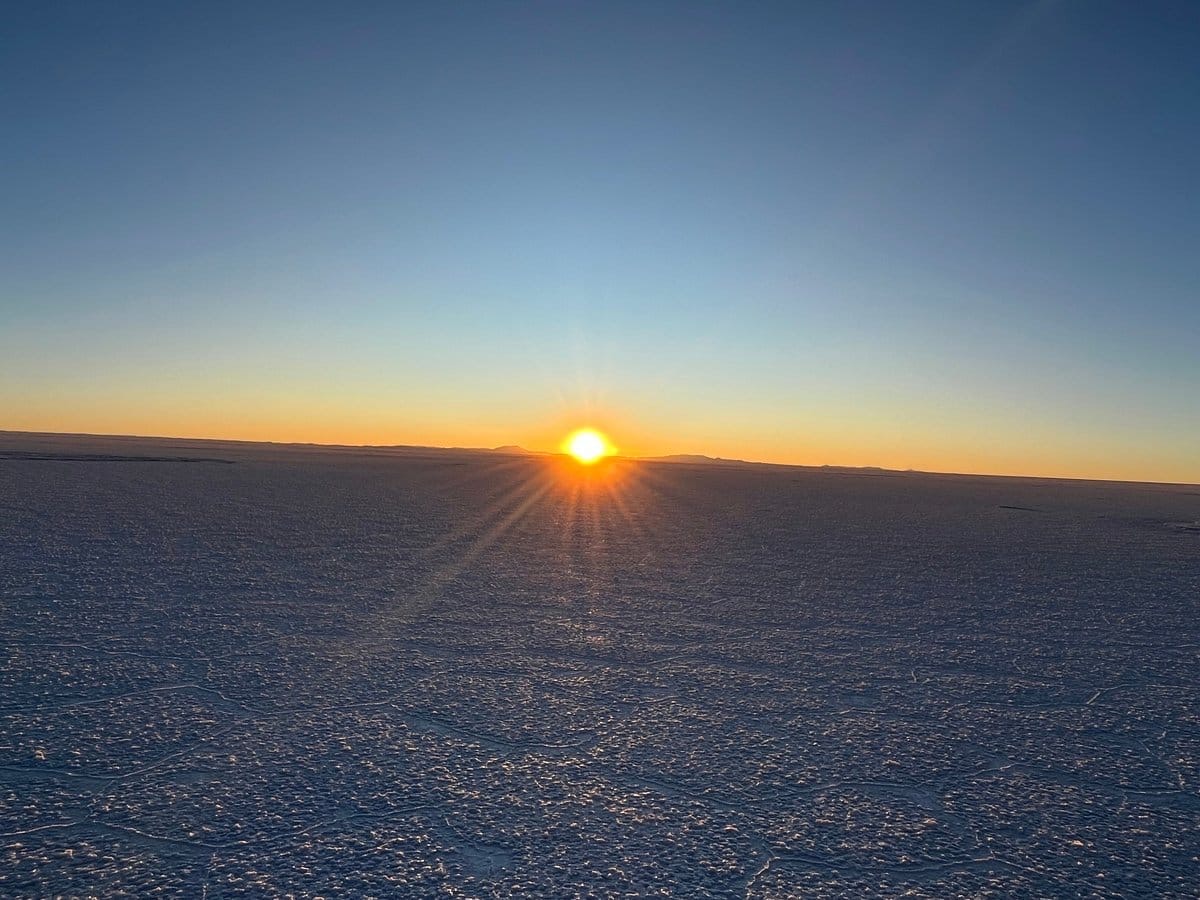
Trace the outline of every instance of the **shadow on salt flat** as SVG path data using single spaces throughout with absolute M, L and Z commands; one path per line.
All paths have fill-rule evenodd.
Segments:
M 188 463 L 214 463 L 228 465 L 234 464 L 234 460 L 204 457 L 170 456 L 148 456 L 77 453 L 60 453 L 33 451 L 0 450 L 0 460 L 21 461 L 95 462 L 165 462 Z
M 512 852 L 500 846 L 471 843 L 453 839 L 453 860 L 474 877 L 484 878 L 493 876 L 513 865 L 515 858 Z

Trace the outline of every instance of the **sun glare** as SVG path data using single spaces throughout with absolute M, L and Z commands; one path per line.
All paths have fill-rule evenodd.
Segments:
M 605 436 L 600 432 L 591 428 L 582 428 L 569 435 L 563 444 L 563 450 L 581 463 L 587 465 L 593 464 L 605 456 L 610 455 L 614 450 Z

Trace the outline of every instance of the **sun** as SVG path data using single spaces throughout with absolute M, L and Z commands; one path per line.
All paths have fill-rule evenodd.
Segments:
M 581 428 L 571 433 L 564 441 L 562 446 L 563 450 L 584 465 L 590 465 L 611 454 L 615 451 L 605 435 L 593 428 Z

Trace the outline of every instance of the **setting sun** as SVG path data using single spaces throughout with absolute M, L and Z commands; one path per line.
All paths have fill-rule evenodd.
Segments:
M 591 428 L 582 428 L 569 435 L 563 444 L 563 450 L 581 463 L 587 465 L 593 464 L 605 456 L 613 454 L 614 450 L 607 438 L 600 432 Z

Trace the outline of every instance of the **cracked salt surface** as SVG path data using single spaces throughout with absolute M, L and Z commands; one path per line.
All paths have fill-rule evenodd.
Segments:
M 10 437 L 0 483 L 0 896 L 363 896 L 1195 896 L 1200 885 L 1200 546 L 1180 524 L 1200 520 L 1195 488 L 644 464 L 579 482 L 542 460 L 477 454 L 330 453 L 234 445 L 21 447 Z M 231 465 L 163 465 L 157 458 L 230 459 Z

